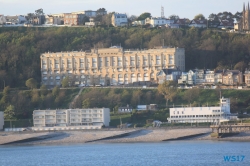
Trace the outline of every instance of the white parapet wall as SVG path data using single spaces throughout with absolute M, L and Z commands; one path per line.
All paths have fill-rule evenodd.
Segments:
M 0 130 L 3 130 L 4 122 L 4 112 L 0 112 Z
M 68 127 L 32 127 L 32 130 L 35 131 L 59 131 L 74 130 L 90 130 L 93 129 L 91 130 L 100 129 L 103 127 L 101 126 L 70 126 Z

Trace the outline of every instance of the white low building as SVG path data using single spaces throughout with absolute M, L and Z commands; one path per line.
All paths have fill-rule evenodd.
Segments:
M 164 25 L 165 27 L 165 25 L 174 23 L 174 20 L 164 18 L 158 17 L 152 17 L 150 18 L 146 18 L 145 20 L 145 24 L 149 24 L 151 28 L 152 27 L 160 26 Z
M 168 122 L 171 123 L 202 123 L 206 122 L 219 123 L 224 121 L 228 121 L 230 118 L 230 99 L 221 97 L 223 98 L 220 99 L 220 106 L 216 107 L 188 107 L 174 108 L 170 108 L 170 118 L 168 118 Z
M 125 26 L 127 26 L 128 22 L 127 15 L 126 14 L 114 13 L 112 16 L 111 21 L 112 19 L 112 25 L 116 27 Z
M 2 25 L 6 23 L 6 19 L 4 15 L 0 15 L 0 25 Z
M 108 108 L 89 108 L 85 109 L 68 109 L 48 110 L 34 110 L 33 113 L 33 119 L 34 127 L 38 128 L 45 127 L 59 127 L 80 126 L 98 126 L 100 127 L 104 125 L 109 127 L 110 117 L 110 109 Z
M 3 130 L 4 122 L 4 112 L 0 112 L 0 130 Z

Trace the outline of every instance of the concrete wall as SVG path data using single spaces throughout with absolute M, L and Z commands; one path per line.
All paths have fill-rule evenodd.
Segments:
M 0 130 L 4 129 L 3 128 L 4 122 L 4 112 L 0 112 Z

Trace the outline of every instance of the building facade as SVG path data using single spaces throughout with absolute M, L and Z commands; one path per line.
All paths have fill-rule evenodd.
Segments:
M 5 17 L 5 21 L 6 25 L 10 25 L 23 24 L 28 21 L 26 20 L 25 16 L 21 15 L 16 15 L 18 16 L 7 16 Z
M 214 70 L 216 71 L 195 69 L 194 70 L 190 70 L 187 72 L 183 72 L 179 80 L 178 78 L 178 84 L 201 85 L 199 84 L 215 84 L 234 85 L 241 85 L 243 82 L 243 73 L 237 70 Z
M 246 70 L 244 74 L 245 82 L 245 83 L 249 88 L 250 84 L 250 70 Z
M 106 125 L 104 126 L 109 126 L 110 118 L 110 112 L 109 108 L 90 108 L 86 109 L 68 109 L 48 110 L 34 110 L 33 113 L 33 119 L 34 127 L 59 127 L 78 126 L 101 126 Z
M 127 26 L 128 25 L 128 21 L 127 16 L 126 14 L 114 13 L 112 16 L 111 21 L 113 26 L 117 27 L 122 26 Z
M 119 113 L 131 113 L 133 110 L 133 108 L 129 106 L 125 106 L 127 107 L 119 107 L 118 110 Z
M 207 24 L 208 24 L 207 20 L 203 19 L 205 20 L 200 19 L 198 20 L 192 20 L 189 25 L 189 27 L 203 28 L 207 28 Z
M 177 69 L 162 69 L 157 75 L 157 79 L 159 84 L 161 84 L 165 81 L 173 81 L 177 82 L 180 77 L 182 73 L 181 70 Z
M 225 70 L 224 72 L 223 70 L 222 79 L 222 83 L 226 85 L 241 85 L 243 82 L 243 76 L 242 72 L 241 72 L 237 70 Z
M 152 27 L 160 26 L 164 25 L 165 27 L 165 25 L 174 23 L 174 20 L 164 18 L 158 17 L 152 17 L 150 18 L 146 18 L 145 20 L 145 24 L 149 24 L 151 28 Z
M 85 15 L 86 14 L 80 14 L 72 13 L 74 14 L 70 13 L 66 13 L 65 15 L 64 13 L 64 25 L 83 25 L 84 22 L 83 22 Z
M 174 108 L 170 108 L 170 118 L 168 118 L 168 122 L 171 123 L 203 123 L 207 122 L 216 123 L 220 122 L 227 121 L 230 119 L 230 99 L 221 97 L 223 98 L 220 99 L 220 106 L 216 107 L 190 107 Z
M 4 15 L 0 15 L 0 25 L 4 25 L 6 23 L 6 19 Z
M 58 16 L 48 15 L 46 15 L 45 18 L 45 24 L 47 24 L 54 25 L 52 24 L 57 25 L 62 25 L 63 23 L 62 18 Z
M 244 2 L 243 7 L 242 17 L 241 20 L 237 23 L 236 23 L 234 27 L 236 31 L 249 31 L 250 29 L 250 11 L 249 2 L 247 6 L 246 7 Z
M 178 68 L 183 71 L 185 70 L 185 49 L 181 48 L 167 48 L 143 50 L 128 50 L 124 51 L 122 47 L 111 47 L 113 48 L 93 49 L 90 51 L 76 52 L 70 52 L 44 53 L 40 56 L 41 62 L 41 66 L 42 84 L 50 86 L 60 86 L 62 80 L 68 76 L 70 85 L 118 85 L 129 84 L 134 82 L 145 81 L 157 82 L 157 73 L 161 70 L 167 68 Z

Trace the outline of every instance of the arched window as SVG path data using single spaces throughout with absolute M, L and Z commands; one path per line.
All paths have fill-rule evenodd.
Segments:
M 148 74 L 146 72 L 144 75 L 144 81 L 149 81 Z

